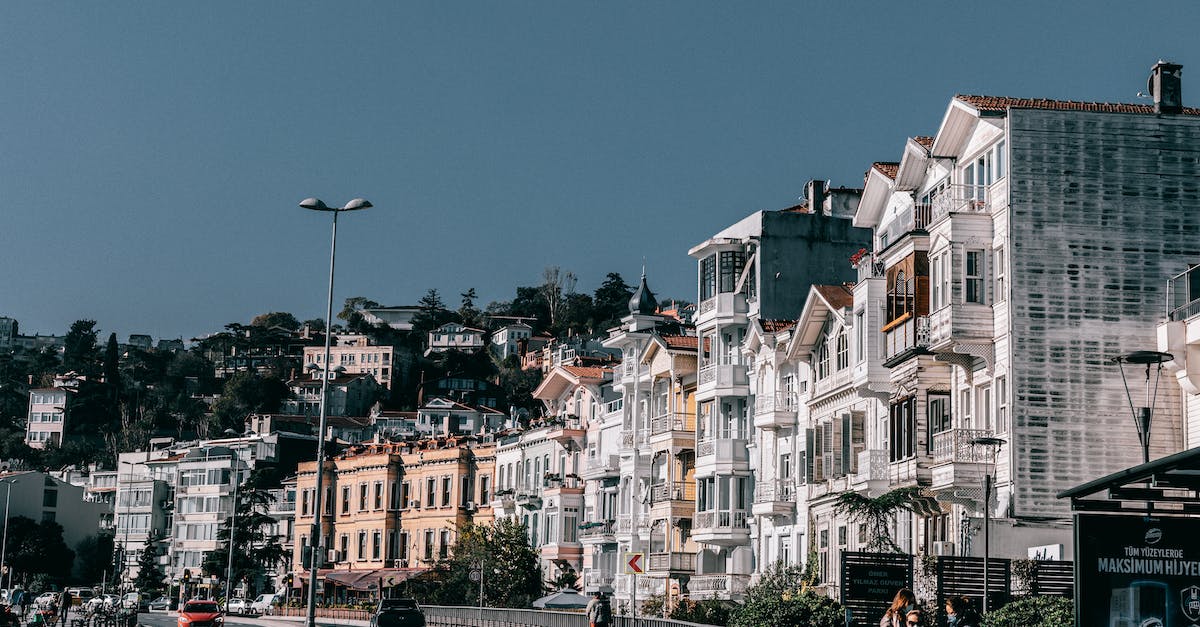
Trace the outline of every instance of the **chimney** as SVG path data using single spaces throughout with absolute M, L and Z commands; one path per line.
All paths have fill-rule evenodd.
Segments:
M 806 194 L 809 212 L 815 214 L 824 214 L 824 202 L 826 195 L 826 185 L 824 181 L 810 180 L 806 185 Z
M 1159 60 L 1152 68 L 1148 83 L 1148 88 L 1154 100 L 1154 109 L 1156 113 L 1165 114 L 1178 114 L 1182 112 L 1181 82 L 1181 75 L 1182 65 Z

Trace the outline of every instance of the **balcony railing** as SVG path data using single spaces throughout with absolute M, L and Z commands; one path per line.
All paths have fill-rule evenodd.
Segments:
M 793 502 L 796 494 L 794 481 L 789 480 L 779 480 L 775 481 L 767 481 L 755 484 L 754 503 L 764 503 L 780 501 Z
M 1183 321 L 1200 314 L 1200 265 L 1167 280 L 1167 316 L 1172 321 Z
M 932 438 L 934 463 L 979 463 L 991 461 L 989 447 L 976 445 L 972 442 L 978 438 L 992 437 L 992 431 L 983 429 L 975 429 L 955 428 L 933 434 Z
M 694 572 L 696 567 L 696 554 L 692 553 L 672 552 L 667 553 L 649 553 L 647 565 L 649 571 L 671 571 Z
M 888 457 L 887 450 L 864 450 L 859 452 L 858 457 L 858 471 L 853 478 L 854 482 L 885 480 L 888 478 Z
M 712 574 L 694 575 L 687 586 L 690 593 L 710 596 L 716 594 L 738 595 L 744 593 L 749 584 L 749 575 Z
M 652 485 L 650 491 L 651 502 L 655 503 L 674 500 L 675 501 L 683 501 L 694 502 L 696 499 L 696 486 L 695 482 L 676 481 L 656 484 Z
M 622 534 L 628 534 L 632 532 L 632 518 L 631 514 L 619 514 L 616 520 L 616 532 Z
M 793 412 L 797 410 L 798 402 L 794 394 L 787 392 L 777 392 L 773 394 L 760 395 L 755 398 L 755 410 L 756 414 L 760 414 L 771 413 L 776 411 Z
M 587 523 L 584 525 L 580 525 L 578 532 L 578 537 L 582 540 L 586 539 L 601 538 L 611 536 L 615 533 L 616 521 L 610 519 L 596 523 Z
M 697 312 L 698 315 L 702 315 L 712 311 L 716 308 L 717 299 L 715 298 L 710 298 L 701 302 L 698 307 Z
M 927 348 L 931 342 L 931 331 L 929 316 L 919 316 L 915 318 L 910 317 L 906 320 L 889 328 L 885 333 L 885 361 L 912 348 Z
M 695 528 L 714 529 L 748 529 L 747 510 L 720 510 L 697 512 L 695 519 Z
M 951 185 L 931 199 L 931 223 L 935 223 L 952 213 L 986 213 L 990 211 L 989 204 L 989 186 L 971 185 Z
M 668 412 L 655 417 L 651 420 L 651 433 L 656 435 L 673 431 L 694 431 L 695 427 L 695 422 L 693 417 L 686 413 L 677 412 L 673 413 Z

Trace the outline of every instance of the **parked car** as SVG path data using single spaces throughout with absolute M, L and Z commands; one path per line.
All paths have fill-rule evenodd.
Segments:
M 276 593 L 260 594 L 250 605 L 250 611 L 256 614 L 265 615 L 270 614 L 275 606 L 281 602 L 282 595 Z
M 49 609 L 51 605 L 57 603 L 58 593 L 52 592 L 44 592 L 35 598 L 34 602 L 36 607 L 43 610 Z
M 120 604 L 120 608 L 127 611 L 145 612 L 148 611 L 149 600 L 146 596 L 136 592 L 132 592 L 124 595 L 121 599 Z
M 91 588 L 74 587 L 66 589 L 71 597 L 73 606 L 83 606 L 94 596 L 94 592 Z
M 425 627 L 425 617 L 417 602 L 413 599 L 382 599 L 370 620 L 370 627 Z
M 178 614 L 178 627 L 223 627 L 223 615 L 216 601 L 194 600 L 184 603 Z
M 229 615 L 240 615 L 248 613 L 250 609 L 250 603 L 248 599 L 235 597 L 226 602 L 225 612 Z
M 118 597 L 110 594 L 102 594 L 91 597 L 84 605 L 85 610 L 89 612 L 94 612 L 104 610 L 111 610 L 116 608 L 119 603 Z
M 168 611 L 174 608 L 175 604 L 174 599 L 165 596 L 161 596 L 148 603 L 148 609 L 152 611 Z

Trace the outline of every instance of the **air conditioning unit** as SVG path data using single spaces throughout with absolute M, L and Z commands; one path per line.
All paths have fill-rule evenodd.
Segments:
M 470 512 L 473 512 L 477 510 L 477 505 L 473 502 L 469 501 L 464 504 L 465 509 Z
M 419 509 L 420 507 L 420 501 L 418 500 L 410 500 L 408 503 L 408 507 L 412 509 Z
M 937 541 L 932 543 L 932 554 L 936 556 L 955 556 L 955 543 L 948 541 Z
M 340 551 L 335 549 L 331 549 L 327 551 L 327 558 L 326 560 L 328 563 L 339 562 L 343 559 Z

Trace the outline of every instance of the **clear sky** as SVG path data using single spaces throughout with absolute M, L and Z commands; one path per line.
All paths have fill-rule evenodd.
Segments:
M 655 293 L 695 299 L 695 267 L 685 250 L 754 210 L 790 207 L 812 177 L 857 187 L 871 161 L 898 159 L 906 136 L 934 133 L 953 93 L 1132 102 L 1159 57 L 1184 64 L 1184 104 L 1200 104 L 1200 2 L 879 2 L 521 1 L 455 2 L 0 2 L 0 262 L 0 315 L 16 317 L 24 333 L 63 333 L 75 319 L 94 318 L 102 332 L 190 338 L 267 311 L 290 311 L 300 318 L 324 317 L 330 215 L 304 211 L 296 203 L 311 195 L 338 204 L 360 195 L 377 206 L 340 219 L 336 302 L 359 294 L 390 305 L 412 304 L 432 286 L 456 306 L 459 292 L 475 286 L 481 302 L 511 298 L 514 286 L 536 284 L 548 264 L 576 272 L 580 291 L 592 291 L 610 270 L 635 282 L 644 257 Z

